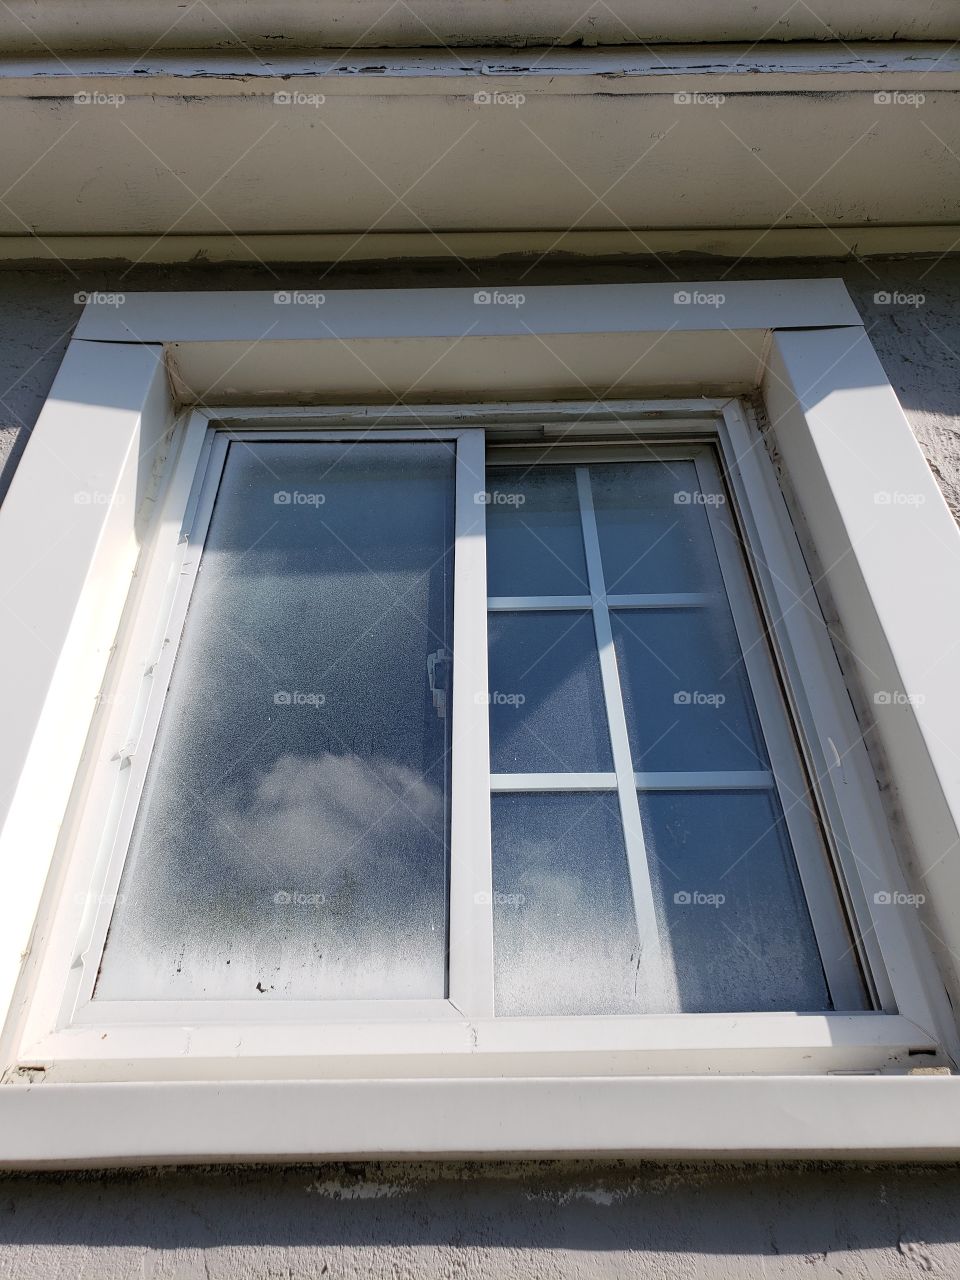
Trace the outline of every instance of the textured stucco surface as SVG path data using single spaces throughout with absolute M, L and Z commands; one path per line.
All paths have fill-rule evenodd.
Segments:
M 99 1178 L 75 1175 L 0 1181 L 0 1277 L 30 1280 L 82 1277 L 92 1280 L 314 1280 L 482 1280 L 486 1277 L 522 1277 L 526 1280 L 695 1277 L 699 1280 L 771 1280 L 775 1277 L 836 1277 L 845 1280 L 894 1280 L 959 1274 L 960 1170 L 955 1168 L 869 1169 L 827 1167 L 529 1166 L 391 1166 L 201 1171 Z
M 382 1277 L 391 1280 L 484 1277 L 722 1277 L 840 1277 L 851 1280 L 960 1275 L 960 1168 L 607 1166 L 517 1163 L 491 1166 L 440 1165 L 204 1170 L 0 1178 L 0 1280 L 217 1278 Z M 0 271 L 0 494 L 5 490 L 80 313 L 73 296 L 78 290 L 320 287 L 380 287 L 412 284 L 545 283 L 723 277 L 729 266 L 692 258 L 664 264 L 540 264 L 500 262 L 470 270 L 432 265 L 361 269 L 184 267 L 125 270 L 113 266 Z M 960 518 L 960 260 L 742 264 L 731 277 L 842 275 L 864 316 L 874 344 L 952 509 Z M 923 305 L 884 305 L 873 300 L 879 293 L 924 294 Z

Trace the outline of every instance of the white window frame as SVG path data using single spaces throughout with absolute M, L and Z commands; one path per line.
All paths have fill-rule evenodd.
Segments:
M 918 1091 L 941 1101 L 955 1080 L 835 1080 L 824 1073 L 880 1070 L 909 1049 L 955 1053 L 955 1031 L 941 983 L 952 985 L 950 905 L 956 870 L 945 856 L 959 798 L 937 732 L 946 725 L 909 694 L 924 630 L 957 622 L 956 593 L 909 593 L 914 610 L 905 626 L 899 599 L 917 562 L 955 582 L 959 535 L 840 284 L 818 281 L 727 285 L 732 304 L 723 316 L 676 308 L 660 285 L 538 289 L 524 318 L 471 314 L 465 290 L 378 291 L 345 296 L 342 317 L 284 314 L 282 338 L 267 337 L 270 295 L 128 295 L 134 306 L 111 317 L 86 312 L 0 515 L 0 554 L 29 544 L 42 557 L 57 541 L 45 525 L 44 504 L 64 498 L 66 548 L 44 567 L 39 634 L 15 633 L 10 668 L 11 729 L 0 865 L 10 878 L 0 970 L 10 1004 L 3 1051 L 10 1087 L 0 1091 L 5 1133 L 0 1162 L 264 1156 L 272 1151 L 257 1125 L 239 1140 L 234 1128 L 253 1088 L 263 1100 L 282 1087 L 303 1098 L 351 1099 L 335 1124 L 309 1124 L 298 1138 L 286 1127 L 271 1154 L 555 1151 L 722 1152 L 871 1151 L 960 1150 L 960 1126 L 917 1121 Z M 716 434 L 743 517 L 745 538 L 769 608 L 771 635 L 792 687 L 824 805 L 844 849 L 873 849 L 886 888 L 907 890 L 833 646 L 815 611 L 803 560 L 770 460 L 736 395 L 760 386 L 784 480 L 851 649 L 871 655 L 853 673 L 869 697 L 871 680 L 904 692 L 877 717 L 908 825 L 909 847 L 929 885 L 941 975 L 930 960 L 915 909 L 869 910 L 895 1015 L 689 1015 L 649 1019 L 642 1048 L 617 1019 L 581 1019 L 585 1038 L 572 1044 L 568 1019 L 530 1019 L 528 1032 L 474 1016 L 435 1025 L 344 1024 L 344 1040 L 319 1045 L 310 1028 L 273 1025 L 236 1048 L 216 1026 L 180 1026 L 180 1054 L 160 1053 L 144 1025 L 100 1031 L 82 1027 L 68 1052 L 43 1000 L 42 968 L 65 936 L 50 926 L 74 865 L 65 853 L 76 827 L 67 803 L 134 569 L 156 563 L 156 542 L 179 538 L 179 521 L 144 517 L 169 477 L 165 502 L 192 471 L 185 463 L 151 475 L 151 454 L 202 449 L 207 418 L 282 418 L 291 423 L 465 428 L 493 421 L 504 431 L 532 414 L 562 433 L 565 412 L 602 434 L 632 418 L 662 435 L 665 419 Z M 322 395 L 345 348 L 357 359 L 352 388 L 365 394 L 398 349 L 424 392 L 446 389 L 431 368 L 449 360 L 462 386 L 482 380 L 498 404 L 384 409 L 196 409 L 181 430 L 170 391 L 193 400 L 238 367 L 236 394 L 246 399 L 288 367 Z M 645 382 L 674 392 L 722 384 L 724 395 L 646 402 L 512 405 L 502 402 L 551 368 L 565 394 L 594 360 L 622 360 L 625 381 L 640 349 Z M 685 1095 L 666 1076 L 690 1071 L 699 1105 L 745 1098 L 735 1077 L 701 1078 L 713 1072 L 754 1073 L 768 1130 L 761 1134 L 754 1112 L 737 1137 L 727 1123 L 699 1121 L 698 1139 L 680 1115 L 609 1124 L 604 1097 L 670 1104 Z M 887 532 L 886 564 L 867 538 L 865 500 L 878 478 L 924 496 L 924 520 Z M 165 1099 L 179 1119 L 167 1133 L 152 1125 L 136 1151 L 117 1129 L 119 1089 Z M 878 1139 L 858 1128 L 869 1085 L 902 1099 L 904 1082 L 915 1092 Z M 525 1112 L 512 1133 L 492 1140 L 483 1115 L 470 1116 L 471 1098 Z M 458 1118 L 443 1138 L 421 1080 L 440 1075 Z M 410 1098 L 413 1111 L 378 1136 L 371 1134 L 367 1108 Z M 104 1128 L 93 1136 L 88 1119 L 66 1134 L 41 1120 L 90 1106 Z M 846 602 L 835 590 L 846 581 L 827 558 L 836 549 L 859 572 L 860 595 Z M 871 446 L 871 477 L 843 465 L 851 432 Z M 36 582 L 15 584 L 7 607 L 22 615 L 36 595 Z M 803 1133 L 781 1113 L 786 1096 L 802 1099 Z M 770 1073 L 812 1073 L 787 1096 Z M 89 503 L 68 501 L 79 476 L 92 476 Z M 956 694 L 956 675 L 937 670 L 937 697 Z M 459 785 L 480 804 L 475 768 Z M 99 739 L 93 732 L 84 765 L 92 769 Z M 132 609 L 130 630 L 144 627 L 145 610 Z M 465 948 L 489 945 L 467 927 Z M 150 573 L 136 573 L 134 595 L 146 590 Z M 225 1104 L 204 1111 L 212 1088 Z M 691 356 L 704 379 L 690 387 Z M 530 360 L 539 344 L 552 358 Z M 456 1026 L 461 1045 L 442 1039 Z M 580 1116 L 563 1119 L 573 1098 Z

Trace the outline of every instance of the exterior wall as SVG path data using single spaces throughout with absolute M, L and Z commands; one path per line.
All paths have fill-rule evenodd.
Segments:
M 453 1164 L 209 1170 L 0 1178 L 0 1280 L 53 1276 L 168 1277 L 415 1277 L 559 1276 L 743 1277 L 840 1276 L 894 1280 L 899 1277 L 960 1274 L 960 1167 L 710 1166 L 575 1165 L 543 1162 L 482 1166 Z M 409 263 L 376 267 L 178 268 L 42 268 L 0 272 L 0 492 L 5 491 L 80 312 L 73 295 L 83 290 L 404 286 L 452 283 L 512 285 L 579 282 L 835 275 L 844 277 L 867 323 L 874 344 L 953 511 L 960 519 L 960 261 L 754 262 L 734 269 L 713 260 L 676 259 L 668 263 L 611 263 L 498 261 L 468 268 Z M 922 305 L 876 301 L 882 293 L 924 296 Z
M 67 1175 L 0 1181 L 0 1276 L 12 1280 L 88 1277 L 104 1280 L 480 1280 L 491 1278 L 621 1280 L 627 1279 L 763 1280 L 828 1277 L 846 1280 L 896 1280 L 960 1274 L 960 1171 L 954 1168 L 870 1169 L 755 1167 L 592 1167 L 540 1164 L 510 1167 L 398 1166 L 231 1170 L 94 1177 Z

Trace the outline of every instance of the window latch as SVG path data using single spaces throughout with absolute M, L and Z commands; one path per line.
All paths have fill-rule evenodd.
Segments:
M 445 720 L 450 679 L 451 661 L 452 655 L 445 648 L 441 648 L 429 654 L 426 661 L 428 677 L 433 703 L 438 719 Z

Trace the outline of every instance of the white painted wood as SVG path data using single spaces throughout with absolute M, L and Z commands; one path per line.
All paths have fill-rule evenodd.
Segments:
M 538 422 L 570 425 L 571 419 L 578 423 L 615 422 L 632 419 L 631 428 L 639 432 L 652 424 L 646 419 L 704 418 L 713 423 L 730 398 L 697 397 L 688 399 L 676 398 L 614 399 L 530 400 L 490 403 L 395 403 L 353 406 L 340 404 L 311 406 L 281 405 L 246 406 L 212 405 L 203 409 L 211 419 L 230 429 L 253 428 L 262 420 L 264 425 L 276 423 L 279 418 L 290 423 L 314 423 L 323 427 L 407 427 L 472 425 L 482 427 L 489 433 L 491 429 L 512 425 L 526 429 Z
M 960 702 L 960 669 L 952 649 L 960 632 L 960 533 L 870 344 L 864 335 L 826 329 L 816 334 L 775 333 L 764 388 L 776 446 L 786 470 L 797 519 L 840 624 L 847 680 L 853 684 L 861 717 L 876 725 L 906 829 L 912 892 L 924 892 L 928 939 L 955 994 L 960 992 L 960 917 L 953 907 L 960 898 L 960 787 L 957 706 Z M 829 755 L 843 788 L 845 762 L 862 729 L 851 740 L 843 736 Z
M 115 342 L 154 340 L 164 344 L 176 394 L 183 403 L 262 400 L 264 387 L 284 387 L 289 397 L 333 400 L 396 399 L 395 387 L 415 387 L 422 396 L 510 400 L 551 390 L 559 396 L 601 395 L 613 385 L 629 395 L 640 386 L 737 393 L 756 385 L 762 370 L 767 332 L 775 326 L 856 325 L 860 320 L 841 280 L 723 282 L 683 282 L 649 285 L 534 286 L 521 292 L 509 289 L 359 290 L 124 294 L 122 306 L 85 305 L 78 327 L 78 337 Z M 309 296 L 324 300 L 315 306 L 295 301 Z M 495 302 L 522 296 L 522 303 Z
M 466 2 L 458 12 L 456 38 L 447 32 L 448 15 L 440 0 L 414 0 L 399 9 L 389 0 L 356 0 L 347 12 L 330 1 L 283 0 L 270 10 L 272 22 L 266 26 L 238 0 L 213 0 L 198 10 L 187 10 L 172 28 L 166 14 L 141 0 L 129 0 L 121 11 L 100 0 L 84 10 L 84 23 L 58 5 L 41 8 L 16 0 L 0 22 L 0 47 L 33 67 L 46 67 L 55 51 L 71 55 L 60 75 L 81 69 L 87 74 L 131 69 L 130 50 L 142 53 L 135 65 L 149 70 L 158 61 L 185 74 L 197 68 L 199 56 L 181 50 L 223 50 L 210 74 L 246 78 L 248 67 L 259 67 L 259 75 L 334 70 L 365 79 L 364 71 L 389 72 L 401 61 L 426 64 L 443 59 L 454 66 L 490 71 L 543 66 L 544 75 L 577 63 L 635 68 L 639 62 L 668 75 L 687 67 L 705 71 L 742 62 L 745 73 L 764 65 L 836 64 L 867 75 L 877 60 L 895 58 L 907 69 L 911 64 L 902 42 L 949 41 L 960 35 L 955 13 L 948 0 L 928 0 L 905 11 L 895 0 L 856 0 L 835 6 L 830 15 L 832 44 L 825 45 L 824 18 L 816 12 L 783 8 L 779 0 L 758 0 L 747 9 L 720 9 L 701 0 L 678 7 L 667 0 L 648 0 L 643 13 L 642 43 L 630 5 L 584 10 L 577 0 L 555 0 L 547 12 L 534 0 L 518 0 L 507 23 L 482 0 Z M 277 52 L 277 33 L 292 52 Z M 932 58 L 933 48 L 920 45 L 920 55 Z M 658 49 L 656 45 L 680 46 L 689 41 L 693 47 Z M 537 57 L 518 46 L 534 44 Z M 871 42 L 863 49 L 849 47 L 857 41 Z M 706 53 L 703 44 L 720 44 Z M 312 59 L 301 50 L 317 50 Z
M 772 1078 L 743 1079 L 433 1080 L 380 1083 L 339 1081 L 270 1083 L 61 1086 L 46 1084 L 0 1090 L 0 1122 L 4 1135 L 2 1164 L 13 1168 L 198 1163 L 284 1159 L 496 1156 L 618 1156 L 658 1158 L 728 1158 L 799 1157 L 848 1159 L 852 1151 L 867 1159 L 955 1159 L 960 1147 L 960 1081 L 947 1078 Z
M 579 51 L 581 74 L 571 75 L 543 49 L 527 59 L 529 75 L 474 50 L 470 68 L 455 75 L 417 76 L 415 62 L 381 73 L 248 78 L 246 71 L 215 76 L 217 56 L 197 57 L 188 74 L 149 77 L 139 59 L 122 78 L 65 77 L 62 62 L 48 59 L 40 73 L 12 81 L 0 101 L 3 170 L 18 176 L 16 205 L 0 211 L 0 239 L 33 231 L 36 255 L 48 236 L 149 236 L 159 252 L 185 254 L 177 239 L 226 229 L 211 211 L 211 189 L 247 262 L 270 261 L 246 236 L 265 236 L 264 251 L 293 235 L 350 234 L 361 253 L 371 227 L 398 240 L 424 233 L 451 256 L 463 251 L 446 245 L 446 232 L 538 235 L 554 227 L 553 249 L 569 252 L 584 244 L 564 235 L 569 227 L 632 237 L 634 254 L 665 252 L 647 239 L 646 229 L 691 233 L 702 252 L 714 252 L 707 233 L 719 228 L 754 228 L 753 244 L 767 244 L 766 228 L 824 232 L 832 256 L 859 242 L 863 226 L 958 226 L 955 195 L 939 138 L 956 150 L 955 53 L 926 50 L 918 66 L 891 69 L 896 92 L 924 95 L 921 111 L 877 105 L 887 64 L 871 48 L 818 71 L 814 49 L 811 70 L 788 73 L 754 49 L 741 72 L 734 56 L 721 51 L 695 72 L 687 56 L 670 72 L 646 73 L 652 58 L 611 64 L 604 54 Z M 796 129 L 797 94 L 817 93 L 818 132 Z M 676 199 L 677 172 L 710 174 L 694 202 Z M 76 104 L 74 93 L 124 96 L 118 107 Z M 483 92 L 524 95 L 517 107 L 475 99 Z M 724 95 L 721 111 L 708 103 L 675 101 L 675 94 Z M 884 183 L 875 162 L 875 145 L 899 177 Z M 324 102 L 276 104 L 275 92 Z M 324 200 L 317 201 L 313 174 L 325 173 Z M 504 201 L 499 177 L 511 174 L 511 198 Z M 264 201 L 261 192 L 271 183 L 283 200 Z M 819 137 L 829 136 L 834 146 L 826 163 Z M 50 150 L 50 164 L 34 163 Z
M 194 528 L 202 485 L 213 442 L 204 413 L 193 411 L 181 426 L 179 447 L 171 451 L 165 482 L 158 495 L 155 525 L 125 607 L 97 704 L 85 753 L 62 823 L 55 864 L 60 883 L 59 902 L 49 896 L 38 918 L 34 951 L 25 973 L 21 1037 L 27 1043 L 76 1017 L 80 990 L 91 991 L 125 853 L 125 844 L 118 834 L 123 826 L 129 832 L 163 700 L 163 692 L 173 658 L 169 642 L 177 636 L 189 594 L 183 584 L 181 571 L 197 560 L 196 549 L 187 542 L 187 532 Z
M 910 1050 L 924 1054 L 923 1063 L 938 1062 L 935 1042 L 906 1018 L 883 1014 L 697 1014 L 547 1018 L 466 1018 L 452 1003 L 416 1001 L 409 1017 L 395 1003 L 380 1016 L 354 1017 L 348 1007 L 319 1024 L 305 1001 L 271 1006 L 266 1017 L 248 1002 L 226 1002 L 216 1022 L 187 1021 L 177 1003 L 161 1001 L 151 1022 L 137 1021 L 131 1008 L 122 1008 L 114 1020 L 75 1026 L 31 1044 L 24 1070 L 43 1071 L 45 1084 L 93 1082 L 99 1080 L 158 1082 L 175 1080 L 254 1081 L 343 1078 L 385 1082 L 395 1078 L 538 1077 L 637 1075 L 762 1075 L 772 1072 L 800 1075 L 838 1071 L 905 1071 L 917 1063 Z
M 173 560 L 165 575 L 168 591 L 148 655 L 134 673 L 140 684 L 130 716 L 126 706 L 110 721 L 104 741 L 105 772 L 113 773 L 110 807 L 95 808 L 89 791 L 84 806 L 84 820 L 74 848 L 74 857 L 91 868 L 96 890 L 92 897 L 92 911 L 85 914 L 67 978 L 66 992 L 59 1020 L 61 1026 L 69 1025 L 80 1010 L 92 1001 L 107 936 L 186 619 L 227 454 L 228 439 L 219 433 L 204 451 L 187 503 Z M 190 421 L 185 451 L 189 459 L 197 445 L 197 437 L 207 434 L 207 420 L 198 414 Z M 180 482 L 171 486 L 165 513 L 171 526 L 176 526 L 184 492 Z
M 173 415 L 158 347 L 113 348 L 95 344 L 71 343 L 0 511 L 0 545 L 7 570 L 1 610 L 5 656 L 0 671 L 0 703 L 3 707 L 3 733 L 0 737 L 0 870 L 4 887 L 0 900 L 0 1010 L 8 1010 L 40 904 L 61 821 L 81 757 L 104 670 L 151 516 L 156 468 L 162 460 Z
M 449 941 L 449 994 L 456 1007 L 471 1018 L 493 1014 L 493 925 L 489 779 L 490 775 L 486 596 L 487 584 L 485 527 L 486 507 L 474 497 L 486 488 L 483 431 L 464 431 L 457 443 L 456 480 L 456 519 L 453 651 L 451 801 L 451 863 Z
M 486 336 L 473 332 L 473 318 L 465 317 L 461 332 L 445 337 L 420 337 L 410 332 L 410 344 L 391 338 L 338 339 L 333 333 L 307 342 L 274 340 L 266 324 L 259 340 L 220 342 L 195 341 L 169 344 L 169 368 L 178 399 L 185 404 L 276 402 L 278 387 L 290 401 L 375 402 L 396 397 L 391 388 L 412 388 L 417 395 L 448 401 L 458 398 L 509 400 L 550 394 L 561 400 L 592 395 L 600 399 L 610 386 L 617 386 L 627 395 L 639 395 L 653 386 L 666 395 L 674 389 L 684 394 L 737 395 L 755 388 L 762 371 L 767 330 L 670 329 L 662 333 L 561 333 L 542 336 L 523 331 Z M 691 368 L 698 377 L 691 383 Z
M 128 341 L 188 344 L 202 342 L 349 341 L 359 339 L 388 339 L 488 337 L 570 334 L 663 333 L 666 329 L 693 332 L 860 325 L 860 318 L 841 279 L 723 281 L 723 305 L 676 304 L 675 294 L 715 296 L 720 288 L 716 281 L 525 287 L 522 304 L 476 304 L 475 294 L 516 296 L 519 287 L 326 290 L 321 294 L 305 286 L 301 292 L 324 297 L 322 305 L 295 304 L 297 290 L 269 291 L 125 293 L 122 306 L 85 305 L 76 332 L 76 338 L 121 342 Z

